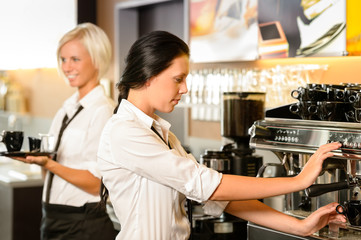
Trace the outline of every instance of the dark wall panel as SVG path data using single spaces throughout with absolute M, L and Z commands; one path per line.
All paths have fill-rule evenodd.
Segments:
M 77 10 L 77 21 L 78 25 L 79 23 L 90 22 L 96 24 L 97 20 L 96 13 L 96 0 L 78 0 L 77 5 L 78 9 Z

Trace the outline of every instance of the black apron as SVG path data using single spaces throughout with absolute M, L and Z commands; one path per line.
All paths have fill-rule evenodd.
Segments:
M 76 207 L 64 205 L 50 204 L 43 202 L 42 210 L 43 216 L 41 224 L 41 240 L 114 240 L 118 232 L 114 228 L 113 224 L 108 215 L 104 207 L 100 207 L 97 203 L 88 203 L 80 207 Z
M 44 201 L 42 207 L 41 234 L 41 240 L 114 240 L 117 234 L 112 222 L 107 214 L 105 206 L 101 206 L 96 203 L 88 203 L 80 207 L 69 206 L 57 204 L 49 204 L 50 192 L 54 175 L 52 172 L 49 172 L 48 184 L 47 185 L 45 203 Z M 67 115 L 64 116 L 56 144 L 55 151 L 59 148 L 62 136 L 64 131 L 73 119 L 82 111 L 83 107 L 81 105 L 70 120 Z M 56 161 L 56 154 L 53 159 Z

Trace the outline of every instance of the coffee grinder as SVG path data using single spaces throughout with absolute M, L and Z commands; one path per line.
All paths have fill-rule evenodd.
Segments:
M 264 109 L 265 93 L 253 92 L 225 92 L 223 95 L 223 100 L 221 108 L 221 135 L 226 138 L 227 143 L 219 150 L 207 149 L 204 154 L 200 156 L 200 163 L 203 164 L 224 174 L 234 174 L 255 177 L 259 169 L 262 165 L 262 157 L 253 154 L 254 150 L 249 148 L 249 143 L 250 137 L 248 134 L 248 130 L 256 120 L 264 119 Z M 217 240 L 225 239 L 230 240 L 236 239 L 238 240 L 247 239 L 247 221 L 238 218 L 224 212 L 220 217 L 216 217 L 204 215 L 200 209 L 201 205 L 194 205 L 194 212 L 199 214 L 193 216 L 193 240 L 204 240 L 208 239 Z
M 254 149 L 249 148 L 249 143 L 250 137 L 248 131 L 255 121 L 259 120 L 264 118 L 264 113 L 265 93 L 261 92 L 223 92 L 223 99 L 221 109 L 221 134 L 225 139 L 226 144 L 222 147 L 222 151 L 226 153 L 231 160 L 231 167 L 230 172 L 231 174 L 256 177 L 258 170 L 262 165 L 262 157 L 254 154 Z

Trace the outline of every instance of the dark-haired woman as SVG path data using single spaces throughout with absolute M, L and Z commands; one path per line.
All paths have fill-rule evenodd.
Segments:
M 185 198 L 204 203 L 205 213 L 216 215 L 224 211 L 244 219 L 278 230 L 299 235 L 310 235 L 333 220 L 345 221 L 343 216 L 335 213 L 336 202 L 321 208 L 304 220 L 299 220 L 276 211 L 256 200 L 252 200 L 298 191 L 312 184 L 321 171 L 323 160 L 333 155 L 330 151 L 340 148 L 340 144 L 334 143 L 321 146 L 312 157 L 298 176 L 291 178 L 256 178 L 222 174 L 197 163 L 194 157 L 186 153 L 175 135 L 169 131 L 170 124 L 155 114 L 156 110 L 167 113 L 171 112 L 180 100 L 182 95 L 187 93 L 186 78 L 189 71 L 189 50 L 187 45 L 179 38 L 167 32 L 155 31 L 140 38 L 132 46 L 126 59 L 126 67 L 118 84 L 119 94 L 118 110 L 107 123 L 102 134 L 98 154 L 98 163 L 114 209 L 122 228 L 116 239 L 176 240 L 189 238 L 190 226 L 184 207 Z

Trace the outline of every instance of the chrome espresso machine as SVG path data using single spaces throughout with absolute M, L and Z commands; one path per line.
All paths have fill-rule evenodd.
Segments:
M 264 119 L 256 121 L 249 130 L 250 136 L 250 147 L 255 149 L 268 150 L 274 153 L 280 161 L 279 165 L 283 167 L 287 176 L 291 177 L 299 173 L 307 162 L 311 155 L 323 144 L 337 141 L 341 143 L 342 147 L 334 152 L 334 157 L 324 160 L 323 169 L 315 183 L 305 190 L 285 195 L 284 207 L 283 211 L 288 214 L 300 218 L 305 218 L 318 208 L 332 202 L 344 203 L 345 201 L 361 199 L 360 187 L 361 181 L 361 124 L 357 117 L 360 110 L 357 102 L 361 103 L 361 93 L 343 97 L 343 108 L 337 108 L 338 117 L 333 122 L 318 118 L 317 113 L 326 102 L 337 102 L 327 99 L 319 99 L 313 102 L 312 114 L 294 114 L 295 104 L 283 106 L 267 111 Z M 248 223 L 248 240 L 262 239 L 361 239 L 361 226 L 355 226 L 348 224 L 331 224 L 309 237 L 293 236 L 250 223 Z M 326 88 L 341 89 L 345 94 L 347 86 L 324 86 L 316 92 L 327 92 Z M 310 85 L 300 90 L 311 89 Z M 361 92 L 360 88 L 355 88 L 357 92 Z M 348 101 L 351 96 L 353 102 Z M 331 95 L 324 94 L 325 98 Z M 302 104 L 300 99 L 298 107 Z M 346 116 L 357 116 L 352 118 Z M 262 169 L 267 168 L 266 164 Z M 308 106 L 308 110 L 312 109 Z

